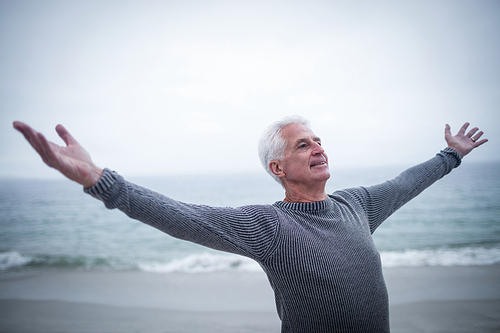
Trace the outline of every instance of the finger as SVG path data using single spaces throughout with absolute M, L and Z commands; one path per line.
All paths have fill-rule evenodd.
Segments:
M 468 132 L 467 136 L 471 138 L 478 129 L 479 128 L 475 127 L 473 128 Z
M 465 134 L 466 129 L 467 129 L 470 124 L 471 123 L 466 122 L 461 128 L 458 133 L 461 134 Z
M 25 138 L 36 151 L 41 155 L 42 153 L 39 140 L 37 136 L 38 132 L 37 133 L 34 129 L 27 125 L 21 122 L 14 122 L 14 128 L 20 132 L 22 133 Z
M 43 161 L 48 165 L 52 167 L 56 167 L 57 163 L 57 158 L 55 155 L 54 151 L 51 147 L 50 144 L 46 138 L 40 133 L 37 134 L 40 144 L 41 151 L 43 152 L 43 155 L 41 154 Z
M 476 148 L 489 141 L 487 140 L 489 139 L 482 139 L 484 140 L 476 141 L 475 143 L 475 147 L 473 148 Z
M 58 134 L 63 140 L 66 144 L 67 145 L 78 143 L 77 142 L 72 136 L 69 132 L 63 125 L 60 124 L 56 126 L 56 130 Z
M 29 126 L 21 122 L 14 122 L 14 128 L 23 134 L 26 139 L 41 157 L 44 163 L 52 167 L 56 167 L 58 164 L 58 160 L 55 154 L 55 150 L 58 146 L 50 142 L 45 138 L 43 134 L 37 132 Z M 54 148 L 50 146 L 54 146 Z
M 18 121 L 14 121 L 13 124 L 13 126 L 16 130 L 21 131 L 20 128 L 27 126 L 25 123 Z
M 26 139 L 26 140 L 31 141 L 30 138 L 31 137 L 33 132 L 35 132 L 29 126 L 24 123 L 18 121 L 14 121 L 16 122 L 13 122 L 13 127 L 18 131 L 23 134 Z
M 485 133 L 482 131 L 479 132 L 472 137 L 471 136 L 471 140 L 475 142 L 476 141 Z
M 445 137 L 447 136 L 451 136 L 451 129 L 449 124 L 446 124 L 445 127 Z

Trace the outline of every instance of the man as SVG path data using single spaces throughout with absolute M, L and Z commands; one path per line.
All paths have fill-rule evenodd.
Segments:
M 260 142 L 259 155 L 266 170 L 285 188 L 285 199 L 270 205 L 252 205 L 235 208 L 219 208 L 181 203 L 126 181 L 115 172 L 95 166 L 86 152 L 63 126 L 59 125 L 55 128 L 68 147 L 60 147 L 46 140 L 44 136 L 23 123 L 15 122 L 14 127 L 22 132 L 47 165 L 57 169 L 69 178 L 84 186 L 84 191 L 103 201 L 107 208 L 118 208 L 132 218 L 137 219 L 173 236 L 216 249 L 246 256 L 257 261 L 263 268 L 275 293 L 276 305 L 282 324 L 282 332 L 389 332 L 388 298 L 379 256 L 371 236 L 375 229 L 396 210 L 460 164 L 462 157 L 488 140 L 479 140 L 484 133 L 475 128 L 466 133 L 468 122 L 453 137 L 447 124 L 445 130 L 445 139 L 449 146 L 428 161 L 407 170 L 394 179 L 376 186 L 347 189 L 327 195 L 325 191 L 326 182 L 329 178 L 328 159 L 319 139 L 310 129 L 306 120 L 299 117 L 291 117 L 272 125 L 264 134 Z

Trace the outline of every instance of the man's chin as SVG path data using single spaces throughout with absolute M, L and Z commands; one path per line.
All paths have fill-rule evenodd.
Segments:
M 324 181 L 324 182 L 328 181 L 331 175 L 330 175 L 329 171 L 325 172 L 324 172 L 320 174 L 316 175 L 316 177 L 315 177 L 317 181 Z

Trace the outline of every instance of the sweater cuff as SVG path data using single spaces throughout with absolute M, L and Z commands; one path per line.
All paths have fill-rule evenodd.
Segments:
M 463 157 L 462 155 L 453 149 L 448 147 L 442 150 L 441 149 L 441 153 L 454 157 L 456 161 L 454 168 L 458 167 L 461 163 L 461 161 Z
M 84 192 L 100 200 L 103 200 L 103 196 L 113 185 L 116 181 L 118 177 L 117 173 L 105 167 L 103 174 L 98 182 L 93 186 L 89 188 L 84 188 Z

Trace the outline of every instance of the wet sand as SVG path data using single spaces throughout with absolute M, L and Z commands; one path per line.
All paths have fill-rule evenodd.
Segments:
M 264 273 L 157 274 L 153 273 L 124 271 L 50 271 L 33 272 L 5 272 L 0 275 L 0 332 L 229 332 L 280 332 L 280 324 L 274 305 L 274 298 Z M 500 264 L 491 266 L 396 268 L 384 269 L 390 299 L 392 332 L 500 332 Z

